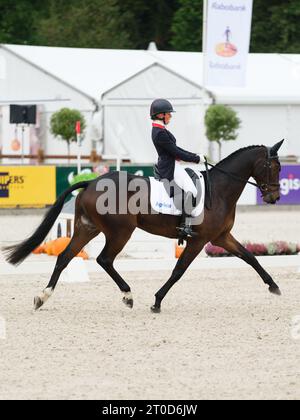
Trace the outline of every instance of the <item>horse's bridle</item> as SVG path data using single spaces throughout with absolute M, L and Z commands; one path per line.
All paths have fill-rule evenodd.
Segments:
M 267 150 L 267 159 L 264 165 L 264 168 L 267 169 L 267 182 L 260 185 L 258 184 L 254 185 L 258 188 L 259 188 L 262 193 L 263 194 L 267 192 L 269 192 L 269 187 L 275 187 L 279 188 L 281 184 L 277 183 L 272 183 L 271 184 L 270 179 L 272 164 L 272 160 L 278 160 L 278 156 L 272 156 L 271 153 L 271 148 L 268 147 Z
M 262 195 L 269 192 L 271 186 L 272 187 L 280 187 L 280 183 L 271 183 L 270 181 L 272 164 L 272 160 L 277 159 L 278 159 L 278 156 L 272 156 L 271 153 L 271 148 L 267 147 L 267 158 L 263 168 L 267 169 L 267 182 L 262 184 L 260 184 L 244 179 L 224 170 L 215 165 L 209 164 L 206 159 L 205 165 L 208 174 L 208 166 L 217 170 L 221 172 L 238 181 L 255 186 L 256 188 L 260 189 Z

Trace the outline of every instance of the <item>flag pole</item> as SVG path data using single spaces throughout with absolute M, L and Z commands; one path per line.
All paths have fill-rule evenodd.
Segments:
M 76 123 L 76 128 L 77 146 L 77 174 L 79 175 L 81 172 L 81 135 L 81 123 L 82 122 L 78 121 Z
M 203 18 L 202 39 L 202 58 L 203 62 L 202 65 L 203 77 L 202 82 L 203 92 L 202 101 L 203 123 L 203 138 L 204 142 L 206 142 L 205 129 L 205 114 L 206 108 L 205 99 L 205 95 L 204 91 L 206 87 L 206 66 L 207 44 L 207 28 L 208 6 L 208 0 L 203 0 Z
M 205 68 L 207 49 L 207 26 L 208 6 L 208 0 L 203 0 L 203 22 L 202 44 L 203 64 L 203 80 L 202 84 L 204 89 L 206 85 L 206 79 Z

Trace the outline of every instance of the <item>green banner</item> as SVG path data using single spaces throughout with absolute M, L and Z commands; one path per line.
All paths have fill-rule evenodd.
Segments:
M 62 194 L 65 190 L 69 188 L 72 181 L 73 177 L 77 175 L 77 168 L 76 166 L 72 167 L 57 167 L 56 170 L 56 187 L 57 197 Z M 90 167 L 83 167 L 82 170 L 85 171 L 93 172 L 92 168 Z
M 56 187 L 57 197 L 62 194 L 65 190 L 69 188 L 71 183 L 73 179 L 77 174 L 77 166 L 71 166 L 69 167 L 56 167 Z M 153 165 L 125 165 L 121 167 L 121 171 L 127 171 L 127 172 L 135 175 L 148 177 L 153 175 Z M 94 169 L 90 166 L 83 166 L 81 173 L 92 173 Z M 109 169 L 111 171 L 115 171 L 117 166 L 110 166 Z M 69 200 L 71 197 L 69 195 Z
M 148 177 L 153 176 L 153 165 L 123 165 L 125 166 L 121 166 L 121 170 L 124 171 L 126 171 L 132 174 L 140 176 Z M 110 166 L 110 170 L 113 171 L 117 170 L 116 169 L 116 166 Z

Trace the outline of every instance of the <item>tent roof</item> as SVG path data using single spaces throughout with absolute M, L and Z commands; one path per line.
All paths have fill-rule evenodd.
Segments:
M 213 93 L 209 90 L 205 88 L 191 80 L 181 74 L 179 74 L 175 71 L 158 62 L 153 62 L 152 64 L 131 76 L 127 79 L 123 80 L 112 88 L 105 92 L 104 91 L 103 97 L 104 97 L 115 91 L 118 91 L 119 87 L 121 87 L 128 83 L 129 83 L 137 77 L 143 75 L 148 72 L 149 72 L 154 68 L 160 68 L 163 72 L 167 73 L 170 77 L 174 76 L 185 82 L 185 89 L 187 89 L 187 84 L 192 86 L 201 92 L 205 91 L 209 97 L 214 98 Z M 168 96 L 169 99 L 175 99 L 172 97 Z M 200 98 L 195 96 L 195 100 Z M 163 75 L 160 71 L 160 77 Z M 140 98 L 138 94 L 136 99 Z M 144 79 L 141 83 L 145 83 Z M 175 98 L 178 98 L 177 94 Z M 177 86 L 174 88 L 177 89 Z M 144 92 L 141 93 L 144 95 Z M 193 91 L 193 95 L 195 94 Z M 194 97 L 188 98 L 190 99 Z M 153 82 L 153 80 L 150 81 Z M 147 98 L 142 98 L 145 99 Z
M 162 51 L 90 49 L 46 47 L 15 45 L 2 45 L 3 48 L 30 62 L 64 82 L 83 92 L 88 96 L 99 100 L 104 93 L 156 62 L 172 70 L 178 74 L 200 86 L 202 85 L 202 53 L 192 52 L 178 52 Z M 284 54 L 249 54 L 247 78 L 247 86 L 243 88 L 230 88 L 208 87 L 215 95 L 218 102 L 231 104 L 252 103 L 300 103 L 300 55 Z
M 40 68 L 54 75 L 62 81 L 85 93 L 89 96 L 99 100 L 103 93 L 112 88 L 123 80 L 127 79 L 134 74 L 140 71 L 154 62 L 153 58 L 144 51 L 113 50 L 95 49 L 63 48 L 15 45 L 3 45 L 4 48 L 24 59 L 36 65 Z

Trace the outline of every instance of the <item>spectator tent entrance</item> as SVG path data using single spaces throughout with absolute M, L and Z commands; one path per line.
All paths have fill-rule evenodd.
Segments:
M 154 63 L 148 67 L 103 94 L 101 103 L 103 112 L 104 144 L 104 154 L 122 157 L 130 157 L 134 162 L 145 163 L 152 163 L 156 158 L 156 152 L 151 139 L 151 121 L 149 113 L 151 102 L 157 98 L 165 98 L 171 101 L 176 112 L 169 128 L 177 138 L 179 146 L 196 153 L 203 153 L 206 149 L 203 122 L 204 105 L 211 103 L 211 94 L 200 86 L 158 63 Z

